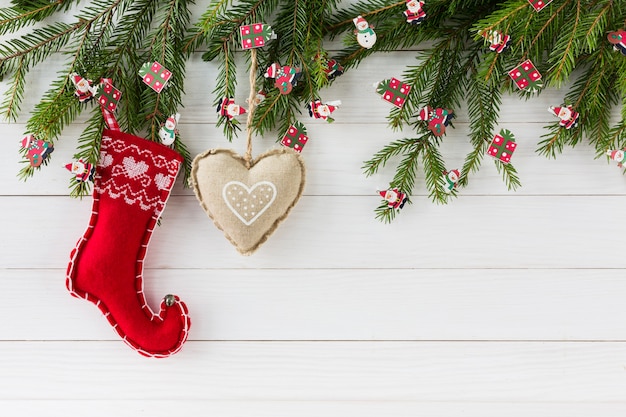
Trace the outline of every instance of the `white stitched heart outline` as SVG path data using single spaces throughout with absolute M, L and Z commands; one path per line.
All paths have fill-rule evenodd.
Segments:
M 269 208 L 276 198 L 277 194 L 276 186 L 272 183 L 268 181 L 261 181 L 256 183 L 251 187 L 247 187 L 244 183 L 237 181 L 230 181 L 224 185 L 222 192 L 222 196 L 227 206 L 246 226 L 250 226 L 255 221 Z

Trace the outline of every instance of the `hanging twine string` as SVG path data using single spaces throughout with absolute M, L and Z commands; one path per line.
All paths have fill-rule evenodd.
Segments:
M 253 47 L 251 50 L 251 60 L 249 80 L 250 88 L 250 95 L 248 99 L 249 109 L 246 125 L 247 129 L 247 147 L 244 159 L 245 159 L 247 168 L 250 169 L 252 160 L 252 145 L 253 123 L 253 118 L 256 107 L 256 80 L 258 64 L 257 61 L 257 51 Z

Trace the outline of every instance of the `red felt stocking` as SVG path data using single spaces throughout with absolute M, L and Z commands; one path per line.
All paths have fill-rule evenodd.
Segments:
M 95 175 L 92 213 L 88 228 L 71 254 L 71 260 L 68 267 L 66 285 L 72 295 L 91 301 L 98 307 L 125 342 L 145 356 L 165 357 L 177 352 L 187 338 L 190 322 L 185 304 L 174 295 L 166 295 L 157 314 L 147 304 L 143 291 L 143 262 L 153 230 L 169 195 L 181 163 L 181 157 L 174 151 L 162 145 L 118 131 L 104 130 L 100 158 Z

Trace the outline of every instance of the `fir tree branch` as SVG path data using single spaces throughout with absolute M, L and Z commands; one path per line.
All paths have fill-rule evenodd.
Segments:
M 607 139 L 597 146 L 597 151 L 598 155 L 605 155 L 606 150 L 615 149 L 622 149 L 626 144 L 626 120 L 622 119 L 617 125 L 612 128 L 608 135 Z
M 216 15 L 206 16 L 202 19 L 215 19 L 211 26 L 204 28 L 208 31 L 203 35 L 187 40 L 186 47 L 188 51 L 193 47 L 197 47 L 201 44 L 200 39 L 207 38 L 207 52 L 201 57 L 208 62 L 219 57 L 220 72 L 222 76 L 218 80 L 214 90 L 216 98 L 213 106 L 218 106 L 218 101 L 225 97 L 234 97 L 236 85 L 236 67 L 234 57 L 234 41 L 239 32 L 240 26 L 246 23 L 256 23 L 249 20 L 259 18 L 265 22 L 265 17 L 270 15 L 278 4 L 280 0 L 244 0 L 228 9 L 220 10 L 214 9 Z M 231 142 L 240 129 L 238 121 L 218 118 L 218 126 L 223 126 L 224 135 Z
M 7 44 L 19 48 L 23 46 L 23 49 L 19 49 L 12 51 L 6 47 L 0 50 L 0 65 L 4 65 L 12 60 L 31 54 L 35 51 L 44 49 L 44 51 L 40 59 L 43 59 L 54 51 L 58 51 L 61 47 L 65 45 L 72 33 L 78 30 L 89 27 L 89 22 L 82 20 L 72 25 L 57 23 L 44 28 L 35 30 L 31 36 L 27 35 L 23 38 L 27 42 L 15 39 L 7 42 Z M 32 40 L 36 43 L 29 45 L 25 43 Z M 42 47 L 48 47 L 46 50 Z
M 598 39 L 604 38 L 604 34 L 607 22 L 607 17 L 613 6 L 613 2 L 610 0 L 606 0 L 604 5 L 601 9 L 598 14 L 594 16 L 592 12 L 594 7 L 589 7 L 590 15 L 590 20 L 588 24 L 588 27 L 579 38 L 580 45 L 585 45 L 587 48 L 580 47 L 579 53 L 584 53 L 582 52 L 591 53 L 598 47 Z M 582 27 L 586 24 L 584 21 Z
M 369 160 L 365 162 L 362 168 L 366 176 L 370 176 L 376 174 L 381 168 L 385 167 L 388 161 L 393 157 L 402 154 L 408 153 L 416 149 L 420 149 L 424 145 L 420 145 L 428 140 L 429 133 L 417 138 L 406 138 L 394 141 L 386 145 Z
M 78 140 L 77 152 L 74 156 L 75 159 L 81 159 L 84 161 L 88 161 L 93 164 L 97 163 L 99 156 L 101 139 L 105 126 L 99 106 L 95 106 L 91 112 L 91 116 L 87 122 L 87 126 L 82 133 Z M 91 189 L 90 183 L 82 181 L 77 181 L 70 177 L 70 196 L 75 197 L 81 197 L 89 194 Z
M 208 9 L 201 17 L 199 22 L 194 26 L 195 30 L 191 36 L 185 41 L 184 49 L 187 53 L 191 53 L 210 38 L 210 32 L 218 18 L 228 5 L 232 4 L 232 0 L 220 0 L 216 1 L 212 1 Z
M 26 7 L 15 6 L 8 8 L 0 8 L 0 35 L 16 31 L 28 25 L 38 22 L 51 15 L 58 10 L 67 10 L 74 3 L 79 0 L 56 0 L 54 1 L 41 0 L 32 2 Z
M 443 190 L 442 177 L 446 168 L 442 156 L 439 151 L 437 146 L 434 143 L 430 142 L 424 146 L 422 154 L 423 162 L 423 168 L 425 175 L 426 186 L 429 191 L 429 196 L 433 202 L 444 204 L 447 202 L 449 195 Z M 405 182 L 406 186 L 410 185 L 412 190 L 416 173 L 415 171 L 413 174 L 411 183 Z
M 351 18 L 345 18 L 340 21 L 335 21 L 326 27 L 326 30 L 331 34 L 338 31 L 343 31 L 348 26 L 353 25 L 353 18 L 360 14 L 364 18 L 377 15 L 391 9 L 398 8 L 405 5 L 407 1 L 393 1 L 392 3 L 382 0 L 384 1 L 373 1 L 370 3 L 361 4 L 353 6 L 344 12 L 344 14 L 349 14 L 354 16 Z M 370 11 L 363 13 L 358 10 L 362 8 Z M 372 5 L 377 8 L 371 9 L 369 6 Z
M 523 3 L 517 0 L 508 0 L 499 8 L 486 18 L 478 21 L 475 25 L 475 30 L 477 33 L 477 38 L 478 40 L 483 33 L 487 33 L 498 29 L 502 26 L 510 25 L 510 22 L 517 19 L 517 14 L 521 12 L 527 12 L 529 6 L 527 3 Z
M 186 56 L 183 48 L 185 29 L 189 23 L 190 15 L 186 1 L 176 0 L 170 0 L 163 5 L 160 21 L 151 38 L 149 55 L 157 60 L 172 71 L 172 77 L 167 88 L 167 94 L 156 94 L 152 91 L 148 91 L 149 97 L 145 104 L 143 113 L 149 124 L 149 139 L 153 141 L 160 141 L 158 134 L 162 121 L 172 114 L 176 113 L 182 101 L 182 95 L 184 91 L 184 79 Z
M 581 5 L 579 0 L 576 5 L 576 13 L 571 26 L 571 31 L 564 31 L 564 35 L 557 41 L 556 46 L 552 53 L 552 60 L 559 59 L 553 66 L 550 71 L 550 85 L 557 87 L 561 86 L 564 81 L 568 79 L 575 65 L 576 55 L 576 43 L 575 45 L 576 32 L 580 23 Z M 570 25 L 566 25 L 566 29 L 570 29 Z
M 12 49 L 5 47 L 0 48 L 0 67 L 14 59 L 23 56 L 31 57 L 32 61 L 29 65 L 29 68 L 49 56 L 51 53 L 56 52 L 66 44 L 70 35 L 77 31 L 82 30 L 89 31 L 92 24 L 100 19 L 120 4 L 122 0 L 115 0 L 101 12 L 95 14 L 90 18 L 79 18 L 78 22 L 71 25 L 60 23 L 53 24 L 43 28 L 33 30 L 32 34 L 28 34 L 19 39 L 15 39 L 7 41 L 7 45 L 15 47 Z M 39 52 L 35 56 L 34 52 Z M 96 2 L 97 5 L 102 3 Z
M 13 73 L 10 83 L 11 86 L 5 95 L 5 97 L 0 109 L 6 119 L 12 121 L 16 121 L 19 112 L 25 86 L 25 80 L 27 69 L 24 63 L 24 57 L 21 57 L 18 61 L 17 65 Z
M 566 11 L 570 10 L 565 7 L 571 2 L 568 0 L 561 5 L 556 11 L 557 12 L 550 14 L 543 26 L 537 31 L 536 35 L 531 42 L 529 46 L 529 50 L 536 46 L 549 29 L 553 27 L 553 25 L 565 10 Z M 577 5 L 580 6 L 580 4 Z
M 65 30 L 54 32 L 54 25 L 41 29 L 34 30 L 32 35 L 27 35 L 23 38 L 27 41 L 17 40 L 9 41 L 8 44 L 18 48 L 12 53 L 7 55 L 8 47 L 0 48 L 0 55 L 4 49 L 5 56 L 0 58 L 0 67 L 5 63 L 17 60 L 18 64 L 13 66 L 12 70 L 18 72 L 13 79 L 15 83 L 22 81 L 30 68 L 63 46 L 70 40 L 69 36 L 82 30 L 82 35 L 74 46 L 76 50 L 74 57 L 69 66 L 68 74 L 74 70 L 75 63 L 84 56 L 86 44 L 92 27 L 101 18 L 111 13 L 121 0 L 119 0 L 98 13 L 94 8 L 90 14 L 80 17 L 78 22 L 73 25 L 56 25 Z M 14 119 L 19 110 L 21 102 L 21 94 L 15 94 L 11 97 L 6 97 L 3 103 L 2 109 L 9 118 Z M 57 82 L 56 97 L 60 96 L 65 89 L 68 81 L 66 76 L 60 86 Z M 20 92 L 20 85 L 14 84 L 12 89 L 7 93 L 11 94 Z M 53 141 L 54 137 L 42 138 Z M 56 100 L 52 97 L 51 101 Z
M 481 65 L 477 56 L 476 60 L 469 61 L 474 65 L 469 69 L 470 75 L 467 85 L 467 94 L 468 112 L 470 120 L 470 140 L 474 148 L 466 157 L 461 173 L 459 181 L 459 186 L 466 186 L 469 181 L 469 175 L 478 171 L 482 162 L 487 146 L 498 120 L 501 102 L 501 93 L 495 83 L 488 84 L 481 76 L 475 65 Z
M 509 191 L 514 191 L 521 187 L 521 183 L 518 175 L 516 170 L 512 164 L 504 164 L 497 160 L 494 163 L 499 173 L 501 173 L 504 181 Z

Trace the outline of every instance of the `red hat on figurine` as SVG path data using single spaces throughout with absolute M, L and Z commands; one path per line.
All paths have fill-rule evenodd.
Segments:
M 238 112 L 234 115 L 240 115 L 246 113 L 246 109 L 238 105 L 235 105 L 233 102 L 233 106 L 232 108 L 231 106 L 229 106 L 229 110 L 233 109 L 233 107 L 234 107 L 236 109 L 234 110 Z
M 35 139 L 33 135 L 27 135 L 22 138 L 21 143 L 22 148 L 29 148 L 31 144 L 34 140 Z
M 272 63 L 267 69 L 264 75 L 265 78 L 275 78 L 277 74 L 279 67 L 277 63 Z
M 432 112 L 432 108 L 429 106 L 424 106 L 420 111 L 418 117 L 421 120 L 428 120 L 429 118 L 430 113 Z
M 367 23 L 367 21 L 361 16 L 359 16 L 353 19 L 354 24 L 358 26 L 361 23 Z

